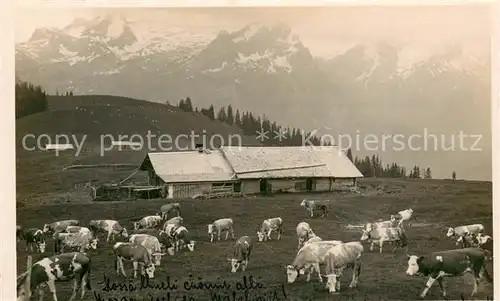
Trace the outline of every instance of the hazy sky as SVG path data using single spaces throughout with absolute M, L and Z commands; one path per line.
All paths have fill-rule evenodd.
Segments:
M 303 42 L 316 55 L 328 52 L 338 44 L 350 44 L 381 39 L 404 44 L 409 43 L 417 46 L 433 47 L 437 45 L 459 44 L 469 49 L 483 52 L 489 49 L 489 16 L 488 7 L 483 5 L 469 6 L 462 5 L 458 6 L 435 6 L 363 7 L 358 6 L 344 7 L 300 8 L 177 8 L 82 9 L 72 10 L 59 8 L 37 9 L 19 9 L 16 18 L 16 42 L 26 41 L 37 27 L 64 27 L 76 17 L 92 17 L 109 13 L 117 13 L 131 20 L 141 20 L 158 23 L 167 26 L 171 24 L 194 27 L 213 27 L 215 33 L 220 29 L 237 29 L 249 23 L 269 23 L 284 22 L 291 26 L 293 31 L 298 34 Z

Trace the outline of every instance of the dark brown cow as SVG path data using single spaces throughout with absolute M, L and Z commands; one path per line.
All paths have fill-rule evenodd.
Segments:
M 26 251 L 30 250 L 30 252 L 33 252 L 33 246 L 35 246 L 40 253 L 44 253 L 46 248 L 46 242 L 44 234 L 42 230 L 35 228 L 30 228 L 24 233 L 23 237 L 26 242 Z
M 461 276 L 467 273 L 472 273 L 474 276 L 474 288 L 471 294 L 471 297 L 477 293 L 479 281 L 484 277 L 489 282 L 493 282 L 485 266 L 485 250 L 478 248 L 466 248 L 435 252 L 427 256 L 408 255 L 408 267 L 406 274 L 410 276 L 415 275 L 420 275 L 429 276 L 426 286 L 420 295 L 423 299 L 436 280 L 441 288 L 442 296 L 446 298 L 446 292 L 443 285 L 443 277 L 456 277 Z

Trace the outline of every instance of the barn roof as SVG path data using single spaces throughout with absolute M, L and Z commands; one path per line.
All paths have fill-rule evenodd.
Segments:
M 359 178 L 357 177 L 364 177 L 349 159 L 341 148 L 333 146 L 325 146 L 321 147 L 315 146 L 299 146 L 297 147 L 222 147 L 220 150 L 231 165 L 238 178 L 242 179 L 259 178 L 286 178 L 309 177 Z
M 194 151 L 182 151 L 180 152 L 168 152 L 148 153 L 140 167 L 140 170 L 147 170 L 152 167 L 157 175 L 166 183 L 199 182 L 235 181 L 236 179 L 230 165 L 219 151 L 208 151 L 204 152 Z

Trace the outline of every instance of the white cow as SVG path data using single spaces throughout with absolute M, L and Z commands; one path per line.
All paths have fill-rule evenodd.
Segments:
M 163 219 L 162 216 L 154 215 L 150 215 L 152 216 L 146 216 L 141 219 L 137 222 L 132 223 L 134 224 L 134 230 L 145 229 L 150 229 L 159 228 Z
M 175 217 L 174 217 L 166 221 L 163 226 L 163 230 L 165 231 L 165 229 L 167 226 L 168 225 L 175 225 L 179 227 L 183 225 L 183 218 L 179 216 Z
M 161 253 L 161 245 L 158 239 L 154 236 L 146 234 L 134 234 L 130 236 L 129 241 L 131 243 L 139 244 L 143 246 L 147 249 L 150 254 L 152 258 L 154 258 L 156 266 L 160 266 L 161 262 L 161 257 L 166 254 Z
M 334 240 L 330 241 L 323 241 L 311 243 L 304 245 L 298 252 L 292 264 L 286 266 L 287 273 L 288 283 L 293 283 L 298 278 L 299 274 L 304 275 L 307 271 L 306 281 L 310 281 L 310 279 L 313 269 L 318 274 L 319 282 L 323 282 L 320 271 L 320 264 L 324 262 L 327 251 L 331 248 L 342 243 L 341 241 Z
M 408 225 L 410 228 L 411 224 L 410 220 L 413 216 L 413 212 L 414 212 L 412 208 L 411 208 L 409 209 L 408 209 L 400 211 L 395 215 L 391 215 L 391 219 L 389 219 L 393 222 L 395 222 L 399 219 L 398 226 L 402 226 L 404 221 L 408 221 Z
M 97 237 L 97 233 L 102 232 L 107 233 L 107 237 L 106 241 L 109 242 L 110 237 L 115 241 L 115 235 L 120 235 L 125 238 L 129 236 L 126 228 L 122 227 L 118 221 L 114 220 L 91 220 L 88 227 Z
M 220 240 L 220 236 L 222 231 L 226 231 L 226 240 L 227 240 L 230 233 L 232 237 L 234 240 L 234 233 L 233 220 L 230 218 L 223 218 L 215 221 L 211 224 L 207 225 L 208 229 L 208 233 L 210 237 L 210 241 L 213 242 L 216 232 L 217 234 L 218 240 Z
M 300 249 L 303 246 L 304 242 L 308 240 L 309 238 L 314 237 L 316 236 L 310 226 L 307 222 L 301 222 L 297 225 L 296 229 L 296 233 L 298 238 L 298 248 L 296 249 Z
M 277 239 L 280 241 L 283 230 L 282 228 L 283 224 L 283 219 L 280 217 L 273 217 L 275 218 L 270 218 L 263 221 L 260 229 L 257 233 L 258 238 L 259 242 L 270 240 L 271 240 L 271 235 L 272 231 L 276 231 L 278 234 Z
M 389 227 L 385 228 L 380 228 L 369 230 L 371 231 L 364 230 L 362 235 L 360 239 L 362 241 L 370 241 L 370 249 L 372 252 L 375 244 L 379 245 L 379 252 L 382 253 L 383 251 L 383 243 L 388 242 L 394 244 L 393 253 L 399 247 L 406 247 L 406 251 L 408 251 L 407 239 L 405 233 L 403 229 L 399 227 Z
M 360 259 L 364 249 L 360 242 L 349 242 L 335 246 L 329 249 L 326 255 L 325 262 L 326 267 L 325 270 L 327 281 L 326 287 L 330 293 L 334 293 L 340 291 L 340 276 L 342 275 L 345 268 L 353 268 L 352 280 L 348 288 L 355 288 L 359 280 L 361 265 Z
M 391 219 L 392 220 L 380 221 L 369 223 L 368 222 L 365 226 L 365 230 L 367 231 L 370 231 L 374 229 L 382 228 L 393 227 L 397 226 L 397 222 Z
M 68 233 L 60 232 L 53 234 L 54 244 L 54 252 L 56 253 L 60 252 L 62 254 L 65 248 L 77 248 L 80 252 L 84 252 L 87 250 L 92 249 L 96 250 L 98 242 L 99 241 L 90 234 L 72 233 Z
M 306 242 L 305 240 L 304 245 L 316 242 L 323 241 L 322 238 L 321 238 L 318 236 L 313 236 L 315 237 L 310 237 Z

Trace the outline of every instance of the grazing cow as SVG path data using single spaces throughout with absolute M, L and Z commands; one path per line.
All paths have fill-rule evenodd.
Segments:
M 208 229 L 208 233 L 210 237 L 210 241 L 213 242 L 216 233 L 217 231 L 217 236 L 219 241 L 220 240 L 220 236 L 222 231 L 226 231 L 226 236 L 225 240 L 227 240 L 230 233 L 232 237 L 234 240 L 234 233 L 233 220 L 230 218 L 223 218 L 215 221 L 211 224 L 207 225 Z
M 249 260 L 251 253 L 253 247 L 251 238 L 248 236 L 242 236 L 235 242 L 234 249 L 233 257 L 228 259 L 231 264 L 231 272 L 236 273 L 240 267 L 243 272 L 247 269 Z
M 114 220 L 91 220 L 89 223 L 89 229 L 95 234 L 96 234 L 100 232 L 107 232 L 107 237 L 106 241 L 109 242 L 110 237 L 111 238 L 115 241 L 115 235 L 120 235 L 124 238 L 128 238 L 128 233 L 126 229 L 127 228 L 122 227 L 118 221 Z
M 123 276 L 128 277 L 127 276 L 124 270 L 123 261 L 132 261 L 133 263 L 134 274 L 133 278 L 137 278 L 137 272 L 140 265 L 141 267 L 141 274 L 146 274 L 150 278 L 154 278 L 155 266 L 153 263 L 151 256 L 147 249 L 143 246 L 139 244 L 118 242 L 113 246 L 113 251 L 115 255 L 115 268 L 118 276 L 121 270 Z
M 324 262 L 327 251 L 331 248 L 338 245 L 342 244 L 342 241 L 333 240 L 329 241 L 322 241 L 305 244 L 298 252 L 292 264 L 286 266 L 287 274 L 287 279 L 288 283 L 293 283 L 298 278 L 299 274 L 304 275 L 307 271 L 306 279 L 309 283 L 311 275 L 314 270 L 318 274 L 319 282 L 323 282 L 320 271 L 320 264 Z
M 183 226 L 181 226 L 176 228 L 173 232 L 173 238 L 175 242 L 175 248 L 178 252 L 181 248 L 181 246 L 187 246 L 190 251 L 194 251 L 195 241 L 193 240 L 189 240 L 189 237 L 187 228 Z
M 307 222 L 301 222 L 297 225 L 296 229 L 296 233 L 298 238 L 298 248 L 296 249 L 300 249 L 303 246 L 304 242 L 311 238 L 316 236 L 310 226 Z
M 325 272 L 327 279 L 326 287 L 330 293 L 334 293 L 340 291 L 340 276 L 342 275 L 345 268 L 353 268 L 352 280 L 348 288 L 355 288 L 359 280 L 361 265 L 360 259 L 364 249 L 360 242 L 347 242 L 333 247 L 329 249 L 326 255 L 325 262 L 326 267 Z
M 17 287 L 18 293 L 21 291 L 28 291 L 28 299 L 33 292 L 37 289 L 39 296 L 39 300 L 42 300 L 44 293 L 43 288 L 47 285 L 53 296 L 53 300 L 57 301 L 56 287 L 55 282 L 66 282 L 74 279 L 74 283 L 73 292 L 69 300 L 72 301 L 76 298 L 76 295 L 81 288 L 81 294 L 80 299 L 84 298 L 86 290 L 91 290 L 90 274 L 91 266 L 91 260 L 89 256 L 83 253 L 72 252 L 44 258 L 32 265 L 31 270 L 23 273 L 17 279 Z
M 273 217 L 275 218 L 270 218 L 263 221 L 260 230 L 257 231 L 257 234 L 259 242 L 270 240 L 271 240 L 271 235 L 272 231 L 276 231 L 278 234 L 277 239 L 280 241 L 283 230 L 282 228 L 283 224 L 283 219 L 280 217 Z
M 182 226 L 183 224 L 183 218 L 178 216 L 179 217 L 175 217 L 168 220 L 164 223 L 163 228 L 164 230 L 167 226 L 168 225 L 174 225 L 178 227 Z
M 53 234 L 54 244 L 54 253 L 59 253 L 57 252 L 64 253 L 64 248 L 77 248 L 80 252 L 84 252 L 90 249 L 97 249 L 98 240 L 90 234 L 72 233 L 68 233 L 61 232 Z
M 457 245 L 458 245 L 463 242 L 462 241 L 464 236 L 469 235 L 476 235 L 484 232 L 484 226 L 481 224 L 470 224 L 472 225 L 467 225 L 459 226 L 454 228 L 450 227 L 447 232 L 447 237 L 458 237 L 456 244 Z
M 406 273 L 408 276 L 419 275 L 430 276 L 424 289 L 420 295 L 423 299 L 436 280 L 441 288 L 442 295 L 446 298 L 446 292 L 443 285 L 443 277 L 456 277 L 461 276 L 467 273 L 472 273 L 474 276 L 474 288 L 471 294 L 471 298 L 478 290 L 478 286 L 479 282 L 484 276 L 489 283 L 493 282 L 485 266 L 485 251 L 479 248 L 466 248 L 435 252 L 427 256 L 408 255 L 408 267 Z
M 134 234 L 129 237 L 129 242 L 132 243 L 139 244 L 145 247 L 148 251 L 155 262 L 154 264 L 159 267 L 161 263 L 161 257 L 166 254 L 160 253 L 162 252 L 161 247 L 161 245 L 157 237 L 151 235 L 145 234 Z
M 35 246 L 39 253 L 43 253 L 45 252 L 46 244 L 45 236 L 42 230 L 35 228 L 29 228 L 23 235 L 23 237 L 26 242 L 26 251 L 30 250 L 30 252 L 33 252 L 33 246 Z
M 383 244 L 386 242 L 393 243 L 394 247 L 392 251 L 393 253 L 398 247 L 402 248 L 406 247 L 407 251 L 408 247 L 406 235 L 403 229 L 399 227 L 388 227 L 386 228 L 379 228 L 368 231 L 365 229 L 360 239 L 362 241 L 366 241 L 370 242 L 370 251 L 373 251 L 375 243 L 379 246 L 379 252 L 382 253 L 383 251 Z
M 477 247 L 481 248 L 486 251 L 486 259 L 488 260 L 492 260 L 493 250 L 493 240 L 491 236 L 483 234 L 484 233 L 480 233 L 475 236 L 468 235 L 464 237 L 464 241 L 465 240 L 470 237 L 469 241 L 473 239 L 473 243 L 470 244 L 469 247 Z
M 395 215 L 391 215 L 391 222 L 396 222 L 398 219 L 398 226 L 400 227 L 402 226 L 404 221 L 408 221 L 408 225 L 410 228 L 411 224 L 410 220 L 412 219 L 413 215 L 413 209 L 409 208 L 411 209 L 408 209 L 400 211 Z
M 80 221 L 76 220 L 61 220 L 63 221 L 59 221 L 51 223 L 45 224 L 43 228 L 43 232 L 46 233 L 55 233 L 62 232 L 69 226 L 78 226 Z
M 18 225 L 16 225 L 16 239 L 18 244 L 19 242 L 20 241 L 24 239 L 24 228 L 22 226 Z
M 329 200 L 308 200 L 304 199 L 301 203 L 300 206 L 304 208 L 306 211 L 306 215 L 310 215 L 311 218 L 314 217 L 314 211 L 318 209 L 321 213 L 321 217 L 325 217 L 327 215 Z
M 168 203 L 170 204 L 165 204 L 160 207 L 160 213 L 159 211 L 157 215 L 160 216 L 165 220 L 168 216 L 169 213 L 173 211 L 177 213 L 177 216 L 181 216 L 180 203 Z
M 145 229 L 156 229 L 160 227 L 161 226 L 162 218 L 161 216 L 153 215 L 151 216 L 146 216 L 141 219 L 137 222 L 134 222 L 134 230 Z

